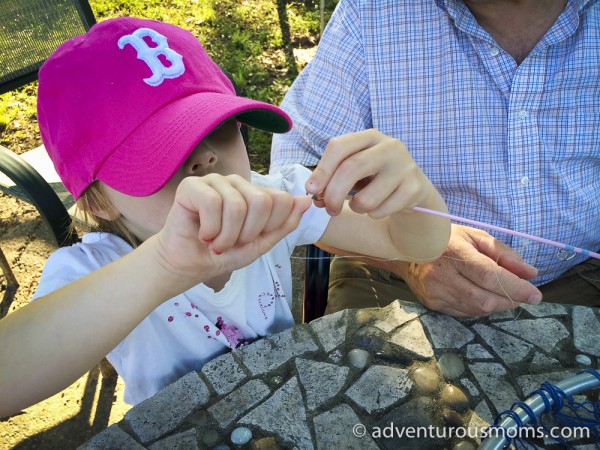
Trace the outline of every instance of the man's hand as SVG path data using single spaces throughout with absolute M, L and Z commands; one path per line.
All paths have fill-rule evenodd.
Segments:
M 542 294 L 536 287 L 527 281 L 537 275 L 537 270 L 524 262 L 514 250 L 500 242 L 484 231 L 464 226 L 452 225 L 452 233 L 448 247 L 443 256 L 433 262 L 425 264 L 398 262 L 393 270 L 402 277 L 424 306 L 430 309 L 458 317 L 465 316 L 484 316 L 496 312 L 514 309 L 523 303 L 536 304 L 542 300 Z

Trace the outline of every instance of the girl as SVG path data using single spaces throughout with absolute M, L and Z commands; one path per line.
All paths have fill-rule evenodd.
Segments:
M 191 33 L 177 27 L 149 20 L 121 18 L 100 22 L 87 33 L 63 44 L 46 62 L 39 73 L 38 114 L 43 141 L 64 184 L 78 202 L 79 207 L 97 223 L 98 231 L 86 234 L 80 244 L 58 250 L 48 259 L 33 303 L 0 321 L 0 415 L 7 415 L 63 389 L 106 356 L 126 382 L 125 400 L 134 405 L 191 370 L 199 370 L 206 361 L 224 352 L 292 325 L 290 256 L 295 246 L 316 242 L 350 252 L 377 257 L 429 261 L 439 256 L 446 248 L 450 227 L 446 219 L 410 212 L 417 205 L 446 212 L 443 200 L 409 155 L 402 143 L 373 130 L 337 137 L 330 142 L 315 172 L 299 166 L 288 166 L 277 175 L 263 176 L 252 173 L 238 122 L 273 132 L 286 132 L 291 126 L 289 117 L 278 107 L 235 96 L 232 85 Z M 353 189 L 359 192 L 349 201 L 346 195 Z

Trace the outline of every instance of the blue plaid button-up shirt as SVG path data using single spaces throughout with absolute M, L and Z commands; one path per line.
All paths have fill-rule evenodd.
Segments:
M 295 120 L 292 132 L 273 137 L 272 170 L 291 162 L 315 166 L 330 137 L 373 127 L 404 142 L 415 159 L 446 200 L 450 213 L 595 251 L 600 249 L 600 2 L 593 0 L 571 0 L 557 21 L 519 66 L 477 22 L 461 0 L 341 0 L 327 27 L 316 54 L 289 91 L 281 105 Z M 489 232 L 518 251 L 526 261 L 541 271 L 533 283 L 540 284 L 550 281 L 585 258 L 579 254 L 569 261 L 560 260 L 554 247 L 496 232 Z

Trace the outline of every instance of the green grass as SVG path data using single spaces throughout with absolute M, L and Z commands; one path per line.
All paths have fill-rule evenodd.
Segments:
M 293 71 L 289 66 L 285 56 L 281 28 L 275 0 L 90 0 L 90 4 L 98 21 L 113 17 L 131 16 L 155 19 L 175 24 L 191 31 L 201 40 L 210 56 L 233 77 L 242 95 L 278 105 L 294 78 Z M 35 117 L 36 103 L 35 98 L 36 82 L 15 92 L 0 96 L 0 142 L 18 153 L 40 143 Z M 320 30 L 319 0 L 290 1 L 286 7 L 292 42 L 317 42 Z M 253 169 L 263 173 L 268 170 L 271 135 L 252 129 L 249 150 Z M 328 19 L 338 0 L 327 0 L 325 11 Z

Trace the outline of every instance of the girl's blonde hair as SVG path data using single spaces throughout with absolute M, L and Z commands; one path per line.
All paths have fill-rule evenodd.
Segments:
M 135 248 L 141 243 L 125 226 L 120 219 L 110 220 L 98 216 L 92 211 L 110 211 L 113 207 L 105 193 L 100 182 L 96 180 L 88 187 L 77 201 L 76 211 L 75 215 L 82 223 L 86 230 L 108 232 L 117 235 L 123 239 Z M 74 220 L 73 226 L 76 225 Z

